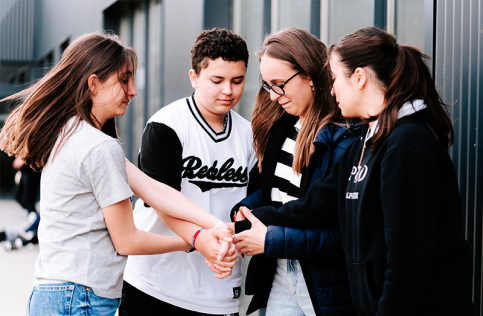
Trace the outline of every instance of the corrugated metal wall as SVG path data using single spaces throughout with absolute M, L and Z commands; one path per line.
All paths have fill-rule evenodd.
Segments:
M 483 64 L 483 0 L 435 0 L 436 10 L 435 23 L 435 46 L 434 71 L 436 83 L 445 102 L 454 104 L 452 111 L 455 133 L 455 140 L 451 153 L 457 172 L 466 219 L 465 226 L 467 237 L 474 252 L 474 299 L 476 310 L 476 315 L 483 315 L 482 298 L 483 289 L 482 280 L 482 221 L 483 199 Z
M 28 62 L 33 59 L 34 29 L 34 8 L 35 0 L 0 0 L 0 44 L 0 62 Z

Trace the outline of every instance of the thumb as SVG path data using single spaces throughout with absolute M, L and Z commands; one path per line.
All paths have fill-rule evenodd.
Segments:
M 219 229 L 212 229 L 212 233 L 214 237 L 218 239 L 229 243 L 233 241 L 232 237 L 228 232 L 217 230 Z
M 253 215 L 251 211 L 248 208 L 244 207 L 241 210 L 241 211 L 246 218 L 247 219 L 253 224 L 251 225 L 257 225 L 255 224 L 261 223 L 259 219 Z

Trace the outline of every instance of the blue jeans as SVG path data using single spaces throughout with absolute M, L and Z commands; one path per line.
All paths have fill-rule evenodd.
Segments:
M 267 305 L 266 312 L 266 316 L 315 316 L 315 312 L 313 307 L 304 277 L 298 260 L 282 259 L 277 259 L 277 267 Z
M 111 316 L 115 315 L 120 303 L 120 299 L 113 299 L 103 298 L 96 295 L 91 288 L 81 285 L 73 283 L 61 283 L 57 284 L 42 284 L 34 287 L 30 296 L 27 308 L 27 316 L 38 316 L 53 315 L 72 316 L 76 315 L 80 316 L 95 315 Z

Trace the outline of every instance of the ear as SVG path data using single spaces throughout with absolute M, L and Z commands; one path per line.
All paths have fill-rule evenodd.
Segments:
M 194 89 L 197 89 L 198 87 L 198 78 L 194 69 L 190 69 L 189 72 L 189 76 L 191 84 Z
M 312 80 L 312 79 L 309 80 L 309 84 L 311 87 L 312 91 L 314 91 L 314 84 Z
M 88 83 L 89 89 L 94 96 L 97 94 L 98 83 L 98 79 L 97 75 L 93 74 L 91 75 L 90 75 L 88 79 Z
M 359 89 L 360 89 L 364 88 L 367 82 L 368 78 L 368 75 L 367 70 L 361 67 L 357 67 L 359 68 L 356 68 L 353 74 L 352 73 L 351 78 L 352 84 L 353 84 Z

